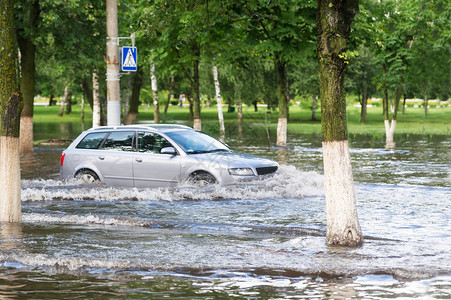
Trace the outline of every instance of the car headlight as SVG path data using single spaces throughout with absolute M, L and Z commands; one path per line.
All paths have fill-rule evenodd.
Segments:
M 252 169 L 250 168 L 229 168 L 228 170 L 230 175 L 245 176 L 251 176 L 255 175 Z

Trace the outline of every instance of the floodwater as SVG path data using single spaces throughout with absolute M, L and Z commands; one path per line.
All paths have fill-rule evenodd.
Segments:
M 382 137 L 351 136 L 350 141 L 359 218 L 365 238 L 364 244 L 357 248 L 330 247 L 325 244 L 325 206 L 320 135 L 289 136 L 289 147 L 285 149 L 268 148 L 265 129 L 251 130 L 245 128 L 242 135 L 232 133 L 226 140 L 234 149 L 275 159 L 282 165 L 278 174 L 265 180 L 228 187 L 211 186 L 199 187 L 185 186 L 173 189 L 127 189 L 85 184 L 75 181 L 61 182 L 58 177 L 61 146 L 38 146 L 33 154 L 22 156 L 22 186 L 23 224 L 0 224 L 0 298 L 155 298 L 211 299 L 364 298 L 451 298 L 451 211 L 450 138 L 446 136 L 397 136 L 397 149 L 385 150 Z M 73 138 L 79 133 L 66 132 L 60 135 Z

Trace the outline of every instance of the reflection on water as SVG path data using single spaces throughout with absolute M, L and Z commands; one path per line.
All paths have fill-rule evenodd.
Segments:
M 22 248 L 22 223 L 0 223 L 0 235 L 2 243 L 0 245 L 0 250 L 4 251 L 4 252 L 12 250 L 17 250 Z
M 252 183 L 227 187 L 213 186 L 198 188 L 187 186 L 171 189 L 135 189 L 113 188 L 102 185 L 84 185 L 75 180 L 60 182 L 58 176 L 61 149 L 36 148 L 33 154 L 22 156 L 22 179 L 23 223 L 20 227 L 0 227 L 0 296 L 37 297 L 44 294 L 50 298 L 76 297 L 145 298 L 353 298 L 376 299 L 382 297 L 431 298 L 447 298 L 451 292 L 450 261 L 451 234 L 449 225 L 451 212 L 449 174 L 449 137 L 405 136 L 397 140 L 397 149 L 385 150 L 383 139 L 367 136 L 350 136 L 360 222 L 366 238 L 362 247 L 355 249 L 328 247 L 325 243 L 325 202 L 322 184 L 321 140 L 319 136 L 291 136 L 289 147 L 268 150 L 265 127 L 253 132 L 243 127 L 243 136 L 225 140 L 235 149 L 276 159 L 282 164 L 279 173 L 274 177 Z

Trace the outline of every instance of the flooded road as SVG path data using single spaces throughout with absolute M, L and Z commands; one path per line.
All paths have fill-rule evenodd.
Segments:
M 451 232 L 450 139 L 446 137 L 405 136 L 400 138 L 396 150 L 385 150 L 382 139 L 360 136 L 350 137 L 359 219 L 366 240 L 363 246 L 355 249 L 326 246 L 325 241 L 325 200 L 322 183 L 321 138 L 317 136 L 289 136 L 290 143 L 287 149 L 268 148 L 265 139 L 251 139 L 228 138 L 227 142 L 236 150 L 276 159 L 282 166 L 276 176 L 260 181 L 228 187 L 213 186 L 201 187 L 184 186 L 173 189 L 135 189 L 113 188 L 102 185 L 85 185 L 75 180 L 62 182 L 58 179 L 60 148 L 37 147 L 35 153 L 22 156 L 22 182 L 23 224 L 0 224 L 0 296 L 28 298 L 87 298 L 91 297 L 118 298 L 244 298 L 248 299 L 317 298 L 449 298 L 451 291 Z

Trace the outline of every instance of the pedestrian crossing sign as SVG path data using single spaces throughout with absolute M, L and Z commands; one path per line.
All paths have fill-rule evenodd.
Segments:
M 137 71 L 137 48 L 135 47 L 122 47 L 122 52 L 121 63 L 122 61 L 121 67 L 122 71 Z

